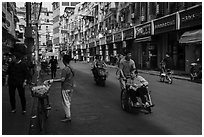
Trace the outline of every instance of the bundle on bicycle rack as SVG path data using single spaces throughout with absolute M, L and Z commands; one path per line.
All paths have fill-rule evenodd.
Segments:
M 32 87 L 32 91 L 31 89 L 32 93 L 32 96 L 35 97 L 43 98 L 47 97 L 49 92 L 48 93 L 49 89 L 49 86 L 41 85 L 37 86 Z

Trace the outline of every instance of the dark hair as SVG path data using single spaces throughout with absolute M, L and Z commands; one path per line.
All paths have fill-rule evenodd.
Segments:
M 125 53 L 126 56 L 128 54 L 132 52 L 130 50 L 126 50 Z
M 166 52 L 167 55 L 170 55 L 169 52 Z
M 63 58 L 63 62 L 67 63 L 68 65 L 71 60 L 71 57 L 68 55 L 64 55 Z
M 134 73 L 137 74 L 138 74 L 138 71 L 136 69 Z
M 18 52 L 14 52 L 14 56 L 18 59 L 22 59 L 23 55 L 22 54 Z

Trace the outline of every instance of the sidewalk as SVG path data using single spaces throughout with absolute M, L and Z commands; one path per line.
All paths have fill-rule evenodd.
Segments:
M 138 69 L 139 74 L 140 73 L 143 73 L 153 75 L 159 76 L 160 74 L 160 72 L 159 71 L 149 70 L 144 70 Z M 190 80 L 190 77 L 179 75 L 173 74 L 173 78 L 177 79 L 186 80 Z M 109 65 L 108 65 L 108 67 L 113 68 L 115 68 L 116 70 L 117 66 Z
M 19 96 L 17 90 L 16 93 L 16 106 L 17 110 L 14 114 L 9 111 L 11 111 L 9 98 L 8 87 L 6 86 L 2 86 L 2 135 L 28 135 L 29 131 L 30 118 L 33 101 L 33 99 L 29 90 L 27 86 L 25 92 L 25 93 L 27 108 L 27 112 L 24 116 L 22 113 L 21 108 L 21 104 Z
M 27 111 L 25 115 L 22 115 L 20 98 L 19 97 L 17 89 L 16 92 L 16 104 L 17 112 L 13 114 L 13 113 L 9 112 L 11 111 L 9 97 L 8 86 L 2 86 L 2 135 L 34 135 L 39 133 L 39 128 L 36 126 L 37 120 L 35 117 L 34 119 L 31 117 L 37 114 L 37 98 L 33 98 L 31 95 L 31 92 L 28 86 L 28 84 L 25 89 L 26 105 L 26 111 Z M 35 82 L 36 80 L 36 72 L 35 74 L 32 81 Z M 51 75 L 47 76 L 50 77 L 50 76 Z

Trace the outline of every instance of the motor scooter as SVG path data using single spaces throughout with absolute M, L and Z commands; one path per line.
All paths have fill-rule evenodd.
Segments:
M 161 82 L 165 82 L 165 78 L 167 80 L 169 84 L 172 84 L 173 82 L 173 76 L 172 78 L 173 71 L 169 69 L 166 70 L 165 68 L 165 64 L 161 62 L 160 64 L 161 66 L 160 76 L 160 80 Z
M 190 66 L 191 66 L 190 71 L 190 80 L 193 81 L 198 79 L 202 79 L 202 66 L 197 63 L 191 63 Z
M 101 67 L 97 67 L 92 69 L 94 75 L 94 79 L 97 85 L 105 86 L 105 83 L 108 73 L 105 68 Z

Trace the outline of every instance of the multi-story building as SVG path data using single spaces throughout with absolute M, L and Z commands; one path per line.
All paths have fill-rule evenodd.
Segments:
M 16 41 L 18 41 L 18 39 L 17 39 L 15 30 L 16 28 L 16 23 L 19 21 L 17 16 L 16 7 L 16 3 L 14 2 L 2 2 L 2 54 L 9 52 L 10 52 L 10 50 L 14 48 L 14 45 Z
M 80 57 L 85 56 L 89 59 L 96 54 L 102 54 L 104 58 L 107 62 L 112 62 L 112 56 L 123 53 L 123 51 L 128 49 L 132 51 L 132 56 L 136 63 L 138 68 L 147 69 L 158 69 L 160 62 L 164 57 L 166 52 L 169 52 L 173 59 L 174 63 L 174 69 L 178 71 L 187 72 L 189 71 L 190 63 L 201 57 L 202 45 L 201 47 L 202 37 L 202 3 L 194 2 L 84 2 L 77 5 L 76 7 L 78 12 L 73 15 L 74 20 L 69 20 L 68 24 L 70 24 L 70 41 L 75 40 L 76 42 L 73 46 L 74 53 Z M 83 17 L 81 21 L 79 17 Z M 85 46 L 86 50 L 82 50 Z M 86 51 L 86 54 L 83 53 Z M 196 45 L 198 46 L 191 46 Z
M 53 51 L 55 52 L 59 52 L 59 51 L 64 49 L 65 45 L 66 43 L 67 45 L 67 40 L 65 36 L 67 36 L 63 33 L 66 33 L 66 27 L 61 27 L 66 25 L 61 25 L 66 22 L 66 21 L 63 16 L 65 12 L 71 12 L 73 11 L 75 7 L 79 2 L 54 2 L 52 3 L 53 11 Z
M 39 37 L 39 54 L 42 55 L 46 53 L 48 51 L 52 51 L 52 45 L 53 29 L 53 13 L 52 11 L 48 11 L 48 9 L 43 7 L 42 7 L 40 15 L 39 23 L 38 27 Z
M 20 41 L 16 43 L 23 44 L 24 44 L 25 36 L 24 38 L 25 33 L 26 21 L 26 8 L 24 7 L 17 7 L 16 11 L 17 9 L 17 16 L 19 20 L 19 22 L 17 22 L 16 27 L 16 33 L 17 37 L 19 40 Z

